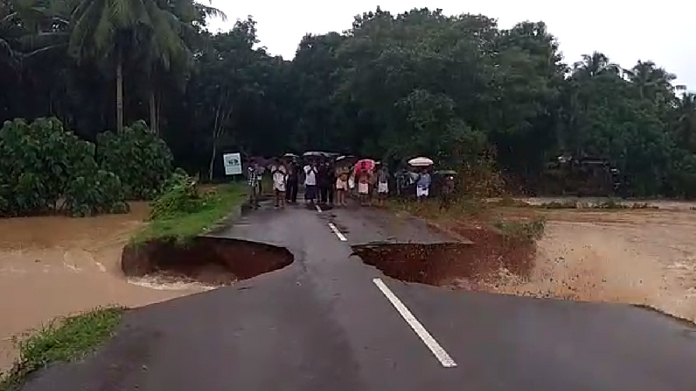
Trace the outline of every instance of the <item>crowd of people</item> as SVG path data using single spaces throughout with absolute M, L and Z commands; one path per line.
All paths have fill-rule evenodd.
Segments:
M 387 198 L 391 194 L 406 196 L 404 189 L 415 189 L 413 195 L 421 201 L 429 197 L 432 183 L 431 167 L 412 167 L 398 171 L 392 174 L 387 166 L 368 159 L 359 160 L 355 163 L 347 159 L 339 160 L 329 157 L 316 156 L 303 159 L 302 163 L 295 157 L 276 158 L 263 164 L 257 159 L 252 159 L 247 166 L 246 173 L 250 202 L 253 207 L 258 208 L 260 195 L 262 190 L 262 178 L 265 173 L 270 173 L 275 199 L 275 208 L 283 208 L 287 204 L 296 204 L 299 191 L 304 188 L 304 202 L 308 204 L 319 204 L 334 207 L 344 207 L 348 205 L 348 198 L 356 198 L 361 206 L 384 206 Z M 446 184 L 443 193 L 447 195 L 453 187 Z

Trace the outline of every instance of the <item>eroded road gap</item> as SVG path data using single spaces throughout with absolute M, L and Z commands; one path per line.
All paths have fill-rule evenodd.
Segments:
M 390 289 L 386 285 L 380 278 L 374 278 L 373 282 L 386 297 L 402 317 L 414 331 L 439 361 L 443 367 L 449 368 L 456 367 L 456 363 L 440 344 L 433 337 L 410 311 Z

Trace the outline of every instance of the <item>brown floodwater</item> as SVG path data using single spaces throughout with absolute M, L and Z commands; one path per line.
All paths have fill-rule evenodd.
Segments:
M 132 232 L 142 226 L 148 211 L 147 203 L 133 203 L 130 214 L 100 216 L 88 218 L 73 218 L 58 216 L 0 219 L 0 371 L 9 367 L 16 356 L 12 341 L 12 337 L 30 329 L 38 327 L 56 317 L 91 309 L 97 306 L 110 305 L 140 306 L 202 291 L 210 288 L 194 283 L 164 283 L 148 278 L 126 279 L 120 269 L 120 258 L 122 249 Z

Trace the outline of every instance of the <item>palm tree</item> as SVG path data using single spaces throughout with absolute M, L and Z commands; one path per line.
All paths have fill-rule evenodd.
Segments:
M 692 152 L 696 152 L 696 94 L 692 93 L 684 92 L 681 98 L 676 109 L 677 117 L 678 137 L 682 146 L 686 148 Z
M 127 57 L 136 52 L 138 47 L 146 46 L 153 62 L 155 58 L 165 64 L 171 63 L 172 59 L 184 56 L 186 48 L 179 34 L 179 25 L 176 17 L 166 9 L 160 7 L 157 0 L 81 0 L 70 17 L 74 24 L 70 39 L 70 52 L 79 60 L 90 58 L 99 60 L 108 59 L 115 63 L 116 92 L 116 116 L 117 132 L 123 132 L 123 64 Z
M 159 133 L 159 115 L 157 95 L 157 86 L 165 74 L 169 72 L 180 87 L 184 87 L 188 73 L 193 63 L 193 56 L 190 49 L 193 45 L 193 37 L 197 36 L 200 25 L 204 25 L 206 17 L 219 17 L 225 20 L 226 16 L 223 12 L 215 8 L 201 4 L 191 0 L 157 0 L 158 7 L 168 12 L 168 22 L 173 30 L 177 31 L 180 40 L 176 46 L 163 46 L 155 39 L 147 40 L 150 44 L 145 53 L 144 61 L 148 64 L 149 96 L 150 127 L 155 133 Z
M 674 86 L 670 83 L 676 79 L 676 75 L 669 73 L 662 68 L 658 68 L 654 62 L 650 61 L 643 62 L 639 60 L 637 64 L 630 70 L 624 71 L 630 81 L 634 83 L 638 88 L 642 100 L 648 96 L 652 99 L 660 91 L 674 92 Z
M 584 54 L 581 61 L 576 62 L 573 67 L 573 75 L 580 78 L 592 78 L 606 73 L 618 75 L 622 69 L 618 65 L 610 62 L 607 56 L 599 52 L 594 52 L 592 55 Z

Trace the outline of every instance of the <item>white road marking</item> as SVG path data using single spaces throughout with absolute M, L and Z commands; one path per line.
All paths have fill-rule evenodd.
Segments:
M 330 228 L 336 235 L 339 239 L 341 241 L 347 241 L 347 239 L 338 229 L 333 223 L 329 222 L 328 224 Z
M 415 332 L 440 362 L 442 366 L 448 368 L 457 366 L 456 362 L 454 361 L 444 349 L 432 336 L 410 311 L 400 300 L 387 286 L 380 278 L 374 278 L 373 282 L 387 298 L 403 318 Z
M 317 211 L 321 213 L 322 211 L 322 210 L 319 205 L 315 204 L 315 207 Z

